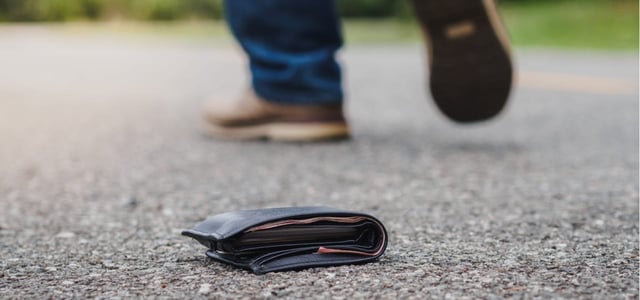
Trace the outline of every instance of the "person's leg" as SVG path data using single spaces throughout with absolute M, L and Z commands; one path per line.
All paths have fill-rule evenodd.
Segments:
M 343 98 L 340 67 L 335 59 L 335 54 L 342 44 L 341 33 L 334 0 L 225 0 L 225 8 L 227 21 L 234 35 L 249 57 L 253 89 L 257 95 L 269 101 L 284 104 L 340 104 Z
M 210 101 L 204 112 L 204 124 L 206 132 L 213 137 L 244 139 L 266 138 L 276 140 L 299 141 L 309 141 L 346 138 L 350 134 L 343 114 L 342 103 L 343 97 L 340 68 L 335 59 L 335 54 L 342 44 L 334 0 L 226 0 L 225 5 L 226 17 L 232 31 L 249 58 L 252 81 L 252 89 L 237 101 Z

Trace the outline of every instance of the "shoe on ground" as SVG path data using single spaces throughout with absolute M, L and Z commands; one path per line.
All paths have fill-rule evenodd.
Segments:
M 455 121 L 464 123 L 488 120 L 499 114 L 505 106 L 510 93 L 513 75 L 510 48 L 506 32 L 496 7 L 495 0 L 411 0 L 423 30 L 428 49 L 431 93 L 438 107 L 446 116 Z
M 262 139 L 297 142 L 333 140 L 349 138 L 348 126 L 343 114 L 342 105 L 288 105 L 266 101 L 253 92 L 249 92 L 236 101 L 210 101 L 204 108 L 204 131 L 212 137 L 243 140 Z

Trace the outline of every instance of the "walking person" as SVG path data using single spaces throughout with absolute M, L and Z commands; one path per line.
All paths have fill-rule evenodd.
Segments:
M 251 75 L 251 89 L 238 99 L 222 102 L 209 102 L 204 111 L 205 127 L 210 136 L 241 139 L 266 139 L 297 141 L 309 141 L 344 138 L 349 136 L 349 128 L 343 112 L 343 97 L 341 68 L 335 57 L 343 42 L 334 0 L 225 0 L 226 19 L 235 37 L 248 56 Z M 454 122 L 469 123 L 487 120 L 497 115 L 505 106 L 511 89 L 512 75 L 511 53 L 506 33 L 497 11 L 495 0 L 413 0 L 412 4 L 422 30 L 427 49 L 431 93 L 439 109 Z

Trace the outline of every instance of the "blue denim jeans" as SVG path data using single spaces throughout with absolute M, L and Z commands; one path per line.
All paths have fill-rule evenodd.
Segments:
M 296 104 L 330 104 L 341 103 L 343 99 L 340 67 L 335 58 L 335 53 L 342 45 L 341 29 L 334 0 L 225 0 L 225 9 L 226 19 L 236 39 L 248 55 L 252 80 L 252 87 L 259 96 L 273 102 Z

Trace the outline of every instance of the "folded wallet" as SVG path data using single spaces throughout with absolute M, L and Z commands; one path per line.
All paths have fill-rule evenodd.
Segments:
M 326 207 L 290 207 L 229 212 L 213 216 L 191 229 L 183 231 L 182 234 L 193 238 L 209 249 L 205 254 L 210 258 L 252 271 L 256 274 L 262 274 L 270 272 L 329 266 L 366 263 L 377 260 L 385 251 L 388 239 L 386 230 L 381 222 L 371 215 Z

